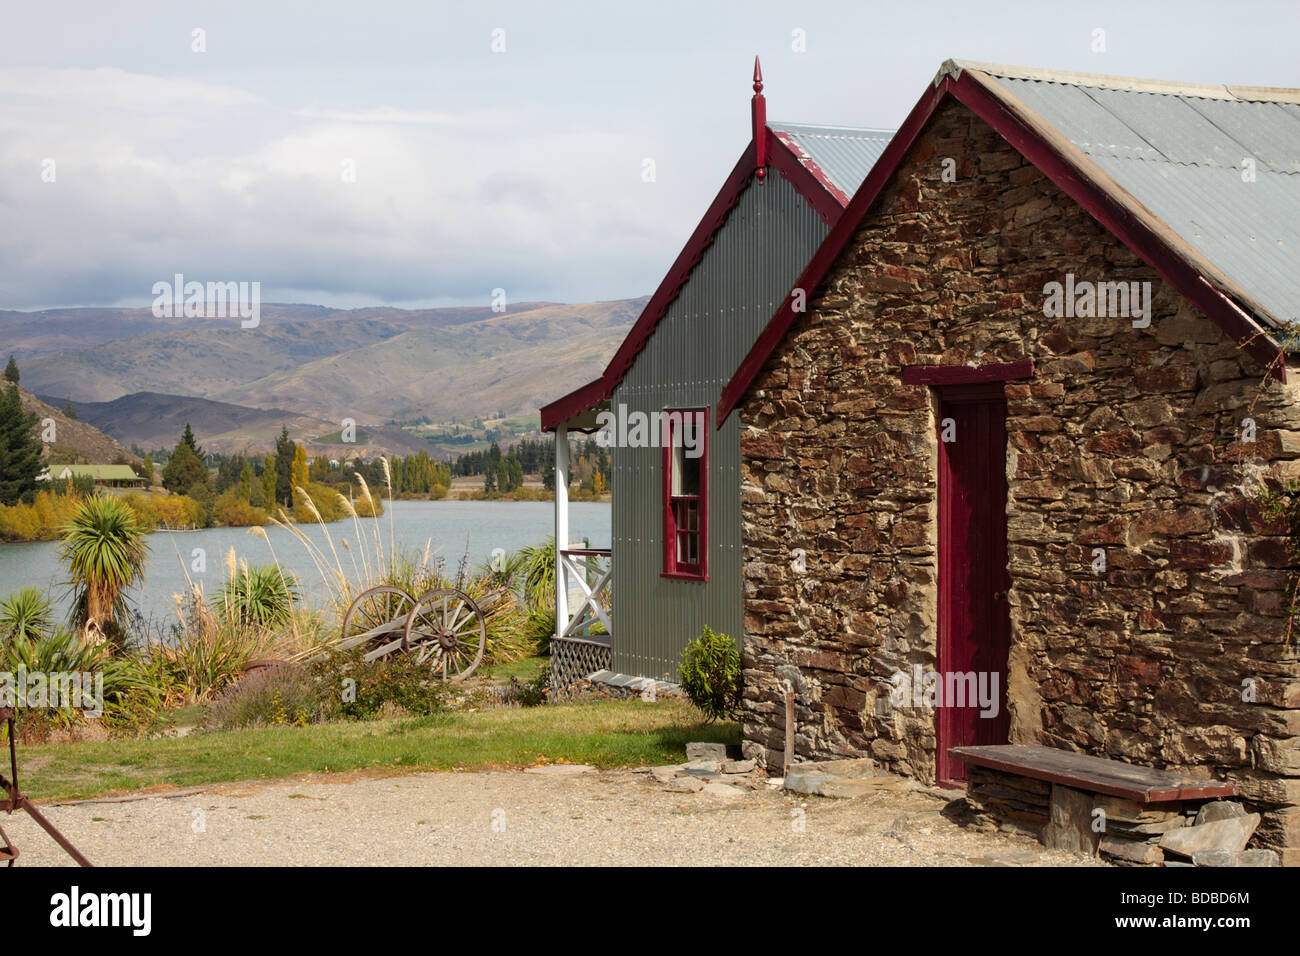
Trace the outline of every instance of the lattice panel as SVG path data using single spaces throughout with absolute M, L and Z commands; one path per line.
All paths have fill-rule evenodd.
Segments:
M 600 670 L 611 668 L 611 647 L 607 645 L 585 640 L 565 639 L 551 641 L 551 685 L 553 697 L 559 698 L 570 684 Z

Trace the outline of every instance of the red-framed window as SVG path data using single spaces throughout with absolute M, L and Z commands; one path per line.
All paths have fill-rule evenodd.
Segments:
M 665 409 L 662 416 L 664 537 L 663 575 L 690 580 L 707 580 L 708 530 L 708 408 Z

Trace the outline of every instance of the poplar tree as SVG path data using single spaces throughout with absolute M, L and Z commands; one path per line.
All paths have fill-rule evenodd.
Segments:
M 293 489 L 295 494 L 300 487 L 305 493 L 309 478 L 309 466 L 305 447 L 297 446 L 295 450 L 292 468 L 292 476 Z
M 276 460 L 273 455 L 269 454 L 263 459 L 262 490 L 263 506 L 273 512 L 277 504 L 277 479 Z

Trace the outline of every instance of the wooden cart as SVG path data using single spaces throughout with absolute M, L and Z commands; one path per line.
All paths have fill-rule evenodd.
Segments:
M 475 599 L 461 589 L 444 587 L 427 591 L 417 599 L 400 587 L 382 585 L 363 591 L 350 605 L 344 617 L 338 650 L 348 651 L 365 646 L 363 660 L 373 661 L 398 653 L 414 654 L 418 663 L 428 662 L 433 673 L 445 680 L 463 680 L 470 676 L 482 661 L 486 647 L 486 612 L 504 597 L 507 589 L 501 588 Z

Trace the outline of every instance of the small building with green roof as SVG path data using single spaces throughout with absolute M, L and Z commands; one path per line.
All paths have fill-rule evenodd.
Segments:
M 137 474 L 131 466 L 122 464 L 72 464 L 51 468 L 51 476 L 54 480 L 63 481 L 90 476 L 96 486 L 112 488 L 129 488 L 144 487 L 146 483 L 145 479 Z

